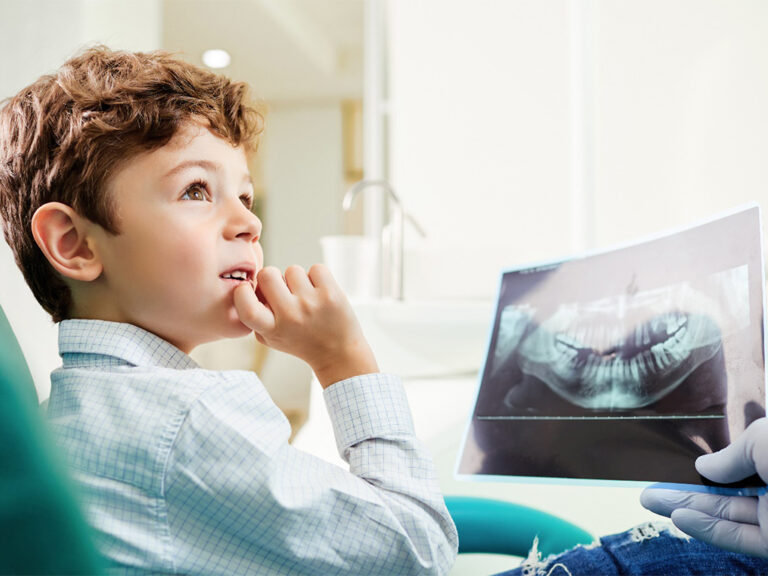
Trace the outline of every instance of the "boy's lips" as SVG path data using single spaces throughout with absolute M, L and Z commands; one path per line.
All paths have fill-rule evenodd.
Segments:
M 229 283 L 239 284 L 243 282 L 249 282 L 255 290 L 255 279 L 256 267 L 251 263 L 241 263 L 227 269 L 219 275 L 219 278 Z

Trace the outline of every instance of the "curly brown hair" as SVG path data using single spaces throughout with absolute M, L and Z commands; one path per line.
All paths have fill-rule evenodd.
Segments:
M 236 146 L 242 145 L 249 153 L 255 150 L 263 125 L 263 117 L 256 105 L 248 99 L 248 86 L 188 63 L 167 52 L 130 53 L 97 46 L 86 50 L 69 60 L 54 74 L 44 76 L 4 102 L 0 111 L 0 222 L 17 263 L 36 298 L 56 322 L 68 317 L 71 301 L 70 289 L 49 263 L 35 242 L 30 222 L 36 210 L 46 202 L 62 202 L 111 233 L 119 234 L 115 210 L 108 191 L 110 177 L 125 163 L 137 155 L 160 147 L 169 142 L 183 124 L 194 118 L 206 121 L 213 132 Z

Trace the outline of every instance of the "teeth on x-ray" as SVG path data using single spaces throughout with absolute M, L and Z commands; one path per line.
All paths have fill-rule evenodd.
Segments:
M 716 354 L 721 345 L 721 333 L 716 323 L 706 315 L 668 312 L 643 321 L 622 332 L 626 319 L 607 323 L 605 315 L 600 315 L 599 322 L 585 314 L 581 316 L 572 309 L 557 313 L 538 327 L 519 347 L 519 363 L 522 370 L 540 380 L 561 397 L 583 408 L 605 410 L 625 410 L 641 408 L 655 402 L 675 388 L 697 368 Z

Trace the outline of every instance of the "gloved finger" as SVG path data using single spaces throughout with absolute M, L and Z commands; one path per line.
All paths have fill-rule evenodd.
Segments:
M 756 497 L 727 496 L 699 493 L 691 496 L 686 507 L 688 509 L 698 511 L 713 517 L 740 523 L 758 525 L 758 501 Z
M 768 541 L 768 495 L 763 494 L 758 497 L 758 504 L 757 508 L 758 522 L 761 528 L 764 540 Z
M 734 442 L 725 448 L 715 453 L 701 456 L 695 461 L 695 467 L 699 473 L 715 482 L 722 483 L 729 483 L 744 479 L 757 472 L 763 480 L 768 482 L 768 419 L 762 418 L 752 423 Z
M 657 514 L 669 517 L 675 509 L 687 507 L 692 493 L 679 490 L 673 490 L 649 487 L 644 489 L 640 496 L 641 505 L 647 509 Z
M 678 509 L 672 513 L 671 518 L 674 524 L 682 531 L 697 539 L 714 545 L 722 549 L 764 557 L 768 557 L 768 546 L 764 540 L 759 526 L 751 524 L 744 524 L 712 517 L 696 510 Z
M 699 511 L 713 517 L 749 524 L 758 524 L 758 499 L 754 497 L 730 496 L 662 489 L 647 488 L 641 495 L 640 500 L 642 505 L 651 511 L 664 516 L 670 516 L 675 509 L 685 508 Z

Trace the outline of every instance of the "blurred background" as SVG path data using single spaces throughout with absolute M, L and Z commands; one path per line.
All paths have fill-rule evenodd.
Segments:
M 365 307 L 384 292 L 355 295 L 365 327 L 385 339 L 399 330 L 431 343 L 446 359 L 466 350 L 477 364 L 456 368 L 469 374 L 480 367 L 500 269 L 609 247 L 685 225 L 746 203 L 768 204 L 768 2 L 753 0 L 0 0 L 0 97 L 8 97 L 85 46 L 97 43 L 133 50 L 168 49 L 201 66 L 206 50 L 226 50 L 229 60 L 219 71 L 250 84 L 267 111 L 265 136 L 251 168 L 257 188 L 256 211 L 263 221 L 266 262 L 281 267 L 322 261 L 321 237 L 343 235 L 379 240 L 393 216 L 393 204 L 380 187 L 364 191 L 348 211 L 341 209 L 345 192 L 357 181 L 386 179 L 424 235 L 405 219 L 403 302 L 394 307 Z M 48 374 L 58 365 L 55 327 L 35 303 L 3 242 L 0 246 L 0 301 L 17 333 L 42 398 L 49 394 Z M 200 348 L 196 356 L 204 365 L 253 368 L 259 371 L 279 405 L 300 425 L 309 413 L 311 373 L 300 363 L 263 352 L 249 339 Z M 388 352 L 382 342 L 383 368 L 420 376 L 431 375 Z M 345 275 L 371 271 L 370 262 L 349 261 Z M 468 334 L 464 340 L 441 341 L 435 332 Z

